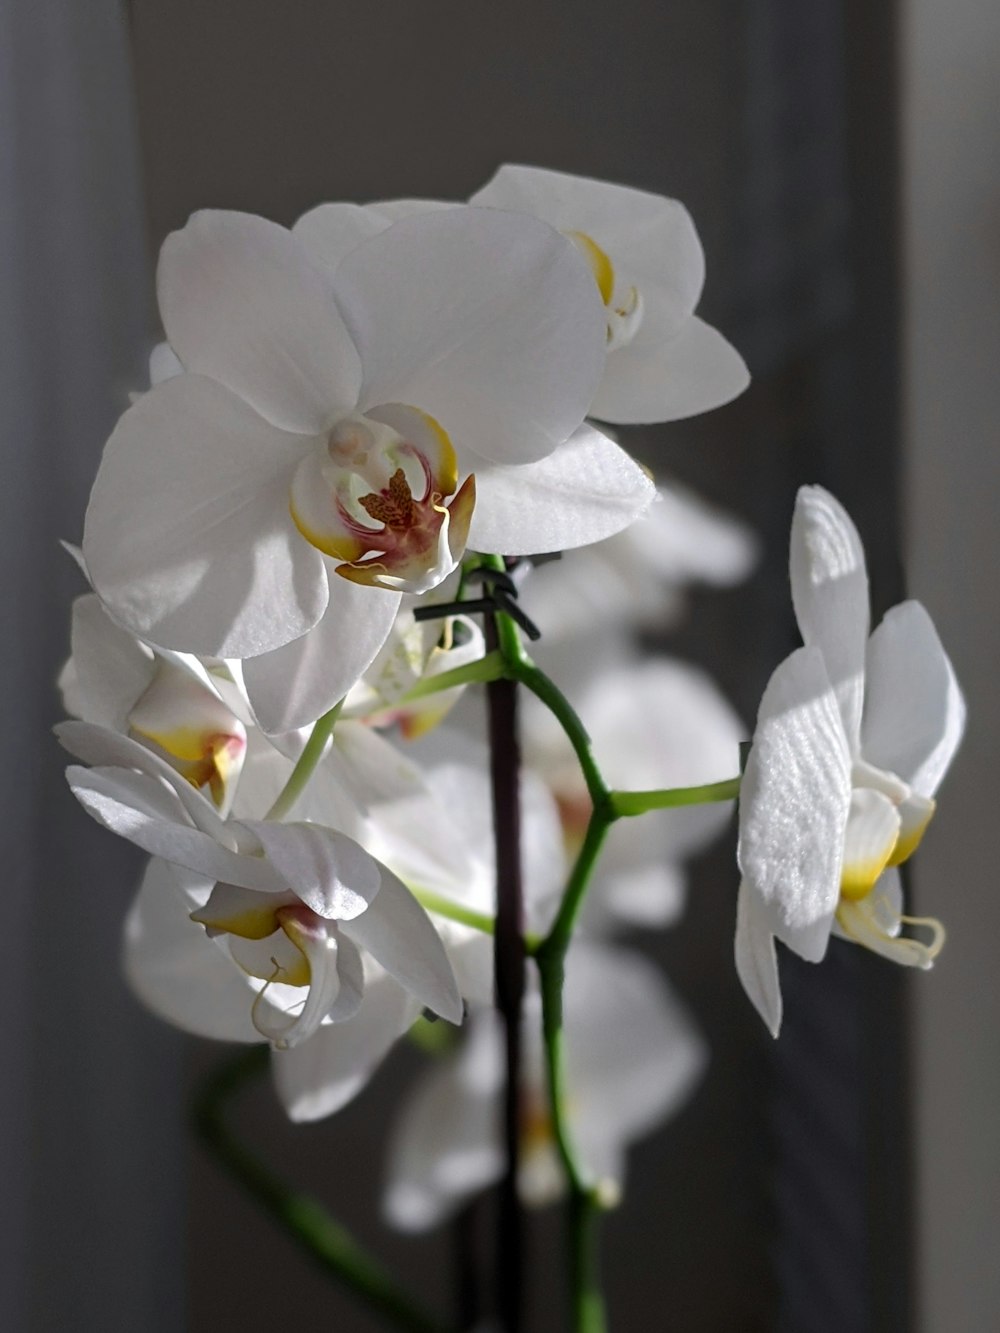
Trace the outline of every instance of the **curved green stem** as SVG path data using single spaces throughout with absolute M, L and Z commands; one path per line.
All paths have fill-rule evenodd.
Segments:
M 317 1200 L 296 1191 L 272 1174 L 230 1130 L 224 1114 L 231 1099 L 268 1068 L 269 1051 L 264 1047 L 251 1047 L 212 1073 L 204 1083 L 193 1107 L 194 1124 L 200 1139 L 218 1163 L 242 1186 L 286 1233 L 319 1267 L 335 1278 L 396 1327 L 411 1333 L 446 1333 L 447 1326 L 419 1307 L 374 1258 L 361 1248 L 346 1229 L 333 1219 Z
M 491 915 L 468 908 L 432 890 L 410 883 L 407 886 L 417 901 L 429 911 L 444 918 L 491 936 L 495 934 L 495 918 Z M 524 938 L 526 952 L 530 955 L 536 952 L 541 942 L 541 937 L 531 933 L 525 933 Z
M 457 687 L 474 683 L 488 683 L 505 675 L 505 660 L 500 650 L 495 650 L 474 661 L 437 674 L 423 677 L 399 698 L 398 703 L 402 705 Z
M 289 813 L 307 785 L 323 756 L 345 701 L 341 701 L 317 720 L 307 742 L 284 787 L 265 816 L 269 820 L 281 820 Z
M 616 816 L 637 816 L 652 810 L 733 800 L 738 797 L 740 789 L 740 777 L 709 784 L 679 788 L 642 791 L 614 791 L 610 793 L 610 800 Z

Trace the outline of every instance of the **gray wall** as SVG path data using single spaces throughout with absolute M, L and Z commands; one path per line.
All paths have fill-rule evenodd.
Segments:
M 920 909 L 946 920 L 949 947 L 934 972 L 915 988 L 921 1304 L 924 1333 L 974 1333 L 1000 1327 L 1000 990 L 996 950 L 1000 935 L 1000 896 L 997 892 L 996 777 L 1000 735 L 997 683 L 1000 663 L 1000 601 L 997 510 L 1000 476 L 997 424 L 1000 419 L 1000 77 L 1000 10 L 989 0 L 908 0 L 905 10 L 906 387 L 908 457 L 908 541 L 910 588 L 932 611 L 969 699 L 969 730 L 916 870 Z

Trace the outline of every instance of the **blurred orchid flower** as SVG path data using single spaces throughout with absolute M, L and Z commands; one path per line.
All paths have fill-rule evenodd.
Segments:
M 591 272 L 604 305 L 607 363 L 589 413 L 599 419 L 620 424 L 676 420 L 709 410 L 736 398 L 747 387 L 749 376 L 743 360 L 722 335 L 694 314 L 705 279 L 704 255 L 690 215 L 680 202 L 633 188 L 538 168 L 509 164 L 501 167 L 489 183 L 471 197 L 470 204 L 523 213 L 544 219 L 570 237 Z
M 610 1204 L 623 1187 L 626 1147 L 674 1114 L 689 1096 L 706 1063 L 706 1048 L 688 1016 L 655 967 L 634 952 L 576 941 L 568 956 L 564 1006 L 568 1122 L 580 1158 Z M 436 1225 L 501 1176 L 504 1163 L 499 1120 L 504 1070 L 502 1036 L 495 1013 L 485 1009 L 470 1018 L 462 1046 L 426 1072 L 403 1107 L 390 1146 L 384 1207 L 390 1220 L 404 1230 L 421 1230 Z M 520 1190 L 526 1203 L 539 1207 L 560 1197 L 564 1186 L 549 1115 L 543 1067 L 538 994 L 531 994 L 525 1011 L 525 1055 L 521 1084 L 522 1114 Z
M 208 885 L 208 895 L 190 914 L 210 936 L 224 938 L 231 963 L 262 984 L 248 1011 L 254 1029 L 278 1048 L 290 1048 L 313 1034 L 323 1023 L 344 1021 L 360 1008 L 364 991 L 364 949 L 421 1003 L 456 1023 L 462 1016 L 461 1000 L 447 956 L 428 917 L 400 880 L 346 834 L 314 823 L 281 824 L 274 821 L 221 819 L 213 805 L 158 754 L 132 739 L 84 722 L 69 722 L 56 728 L 63 745 L 92 768 L 70 766 L 66 776 L 81 805 L 99 822 L 152 854 L 188 871 Z
M 405 740 L 414 740 L 439 724 L 461 696 L 464 688 L 460 686 L 410 701 L 403 696 L 419 683 L 482 658 L 486 652 L 482 628 L 469 616 L 454 615 L 438 620 L 416 621 L 411 607 L 404 605 L 400 609 L 389 635 L 373 662 L 347 696 L 341 717 L 362 717 L 369 725 L 381 728 L 397 726 Z
M 592 635 L 597 623 L 609 638 L 613 629 L 661 631 L 677 622 L 683 610 L 685 586 L 694 583 L 730 588 L 748 578 L 757 561 L 759 544 L 753 532 L 739 520 L 711 506 L 677 483 L 659 482 L 655 503 L 629 527 L 605 540 L 567 553 L 562 559 L 539 565 L 524 582 L 520 603 L 543 632 L 544 644 Z
M 625 789 L 656 789 L 716 782 L 739 772 L 739 745 L 746 729 L 712 680 L 701 670 L 663 656 L 639 662 L 619 651 L 595 662 L 593 655 L 559 653 L 560 682 L 588 729 L 600 768 L 610 786 Z M 621 820 L 610 828 L 596 877 L 583 907 L 586 927 L 603 931 L 624 925 L 663 926 L 675 920 L 683 909 L 685 885 L 683 862 L 713 842 L 733 815 L 729 802 L 649 812 L 640 819 Z M 579 766 L 560 728 L 546 709 L 526 700 L 525 760 L 550 788 L 558 803 L 566 847 L 574 855 L 582 842 L 592 807 Z
M 157 290 L 167 338 L 185 373 L 159 368 L 160 380 L 125 413 L 107 444 L 88 510 L 82 547 L 94 586 L 117 620 L 146 641 L 214 657 L 246 658 L 243 677 L 257 717 L 267 732 L 286 732 L 321 715 L 347 692 L 374 657 L 392 627 L 401 591 L 424 592 L 446 578 L 467 546 L 516 554 L 595 541 L 628 524 L 651 500 L 652 484 L 618 446 L 582 421 L 603 369 L 601 303 L 570 242 L 540 221 L 487 210 L 449 209 L 405 219 L 350 250 L 331 277 L 294 234 L 261 218 L 226 212 L 201 212 L 165 241 L 160 260 Z
M 926 610 L 913 600 L 892 608 L 869 638 L 869 598 L 864 553 L 856 528 L 840 504 L 826 490 L 813 486 L 799 490 L 792 527 L 790 564 L 793 604 L 805 645 L 777 667 L 764 693 L 741 789 L 739 861 L 743 876 L 737 912 L 736 963 L 743 986 L 774 1036 L 780 1028 L 782 1009 L 774 942 L 776 937 L 809 962 L 822 960 L 832 930 L 904 966 L 930 967 L 945 938 L 938 921 L 903 916 L 897 866 L 914 852 L 935 809 L 934 795 L 961 740 L 966 709 L 952 669 Z M 925 927 L 932 937 L 927 944 L 900 935 L 903 925 Z

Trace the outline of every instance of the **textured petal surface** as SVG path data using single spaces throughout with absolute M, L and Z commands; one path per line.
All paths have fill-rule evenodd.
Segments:
M 498 462 L 525 462 L 543 457 L 569 436 L 585 416 L 604 367 L 605 320 L 599 294 L 570 242 L 544 224 L 522 216 L 458 207 L 409 217 L 349 253 L 337 271 L 336 295 L 361 356 L 364 374 L 362 410 L 388 402 L 409 402 L 436 417 L 455 445 Z
M 832 918 L 839 896 L 844 837 L 851 795 L 850 756 L 836 699 L 818 649 L 804 648 L 794 653 L 775 670 L 762 698 L 752 747 L 741 784 L 738 860 L 745 879 L 745 892 L 753 895 L 771 931 L 807 960 L 818 961 L 825 952 Z
M 383 868 L 381 887 L 373 903 L 365 912 L 343 925 L 342 931 L 363 948 L 390 974 L 423 1004 L 450 1022 L 459 1023 L 462 1017 L 462 1002 L 452 970 L 443 946 L 427 914 L 397 877 Z
M 614 442 L 591 426 L 583 426 L 546 458 L 539 462 L 513 467 L 487 466 L 476 471 L 477 499 L 468 541 L 473 549 L 512 555 L 561 550 L 597 542 L 625 528 L 652 504 L 656 488 L 646 473 Z
M 250 1018 L 255 993 L 247 976 L 235 965 L 225 948 L 208 937 L 203 928 L 189 919 L 196 901 L 182 886 L 176 871 L 161 860 L 151 861 L 125 922 L 123 961 L 126 978 L 134 992 L 155 1014 L 185 1031 L 219 1040 L 260 1043 L 261 1039 Z M 209 881 L 198 882 L 203 891 L 209 887 Z
M 107 444 L 87 511 L 83 550 L 94 586 L 119 622 L 149 641 L 211 656 L 244 656 L 267 651 L 301 635 L 320 618 L 328 598 L 322 558 L 296 531 L 288 513 L 288 488 L 296 462 L 309 442 L 272 427 L 224 387 L 200 376 L 184 374 L 168 380 L 139 399 L 122 417 Z
M 751 377 L 741 356 L 719 332 L 697 317 L 692 315 L 670 339 L 653 345 L 638 341 L 609 353 L 606 369 L 591 409 L 591 415 L 605 421 L 623 424 L 650 423 L 683 419 L 722 406 L 746 390 Z
M 298 1122 L 314 1121 L 338 1111 L 362 1089 L 393 1043 L 408 1030 L 419 1014 L 420 1006 L 410 994 L 379 968 L 366 974 L 363 1002 L 357 1014 L 347 1022 L 324 1025 L 308 1040 L 289 1051 L 275 1052 L 272 1061 L 272 1072 L 278 1096 L 291 1120 Z
M 329 574 L 329 598 L 324 615 L 309 632 L 269 653 L 247 659 L 243 664 L 244 682 L 258 722 L 264 731 L 275 735 L 310 725 L 343 698 L 373 660 L 393 625 L 400 595 L 386 589 L 357 586 L 332 574 L 334 561 L 326 560 Z
M 745 991 L 774 1038 L 779 1034 L 782 1017 L 782 1003 L 774 937 L 768 924 L 767 913 L 761 910 L 760 900 L 743 882 L 740 887 L 737 903 L 737 918 L 735 940 L 735 960 L 737 973 Z
M 835 690 L 851 752 L 857 754 L 864 689 L 865 654 L 869 628 L 869 594 L 864 552 L 856 527 L 839 502 L 820 486 L 801 487 L 796 500 L 790 543 L 790 573 L 793 603 L 804 644 L 821 650 L 828 677 Z
M 918 603 L 910 600 L 890 610 L 873 633 L 868 643 L 866 692 L 861 748 L 866 761 L 897 774 L 925 798 L 933 796 L 950 763 L 964 732 L 966 709 L 955 675 L 927 611 Z
M 157 279 L 159 305 L 167 338 L 187 370 L 212 377 L 229 387 L 274 425 L 293 432 L 316 433 L 354 408 L 360 383 L 360 362 L 335 302 L 328 276 L 290 231 L 261 217 L 235 212 L 207 210 L 194 214 L 184 228 L 168 236 L 161 250 Z

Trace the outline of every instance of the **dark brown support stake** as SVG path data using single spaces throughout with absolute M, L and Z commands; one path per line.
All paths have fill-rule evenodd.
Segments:
M 497 880 L 497 900 L 494 956 L 497 1006 L 503 1020 L 505 1032 L 506 1072 L 503 1119 L 507 1166 L 499 1188 L 499 1207 L 497 1260 L 498 1312 L 504 1333 L 519 1333 L 522 1323 L 524 1253 L 522 1216 L 517 1190 L 518 1157 L 520 1132 L 519 1075 L 521 1051 L 521 1018 L 525 985 L 519 784 L 520 756 L 517 728 L 517 686 L 510 680 L 498 680 L 487 685 Z
M 478 1196 L 460 1212 L 451 1224 L 453 1252 L 456 1327 L 464 1333 L 475 1328 L 484 1315 L 480 1274 L 480 1241 L 484 1198 Z

